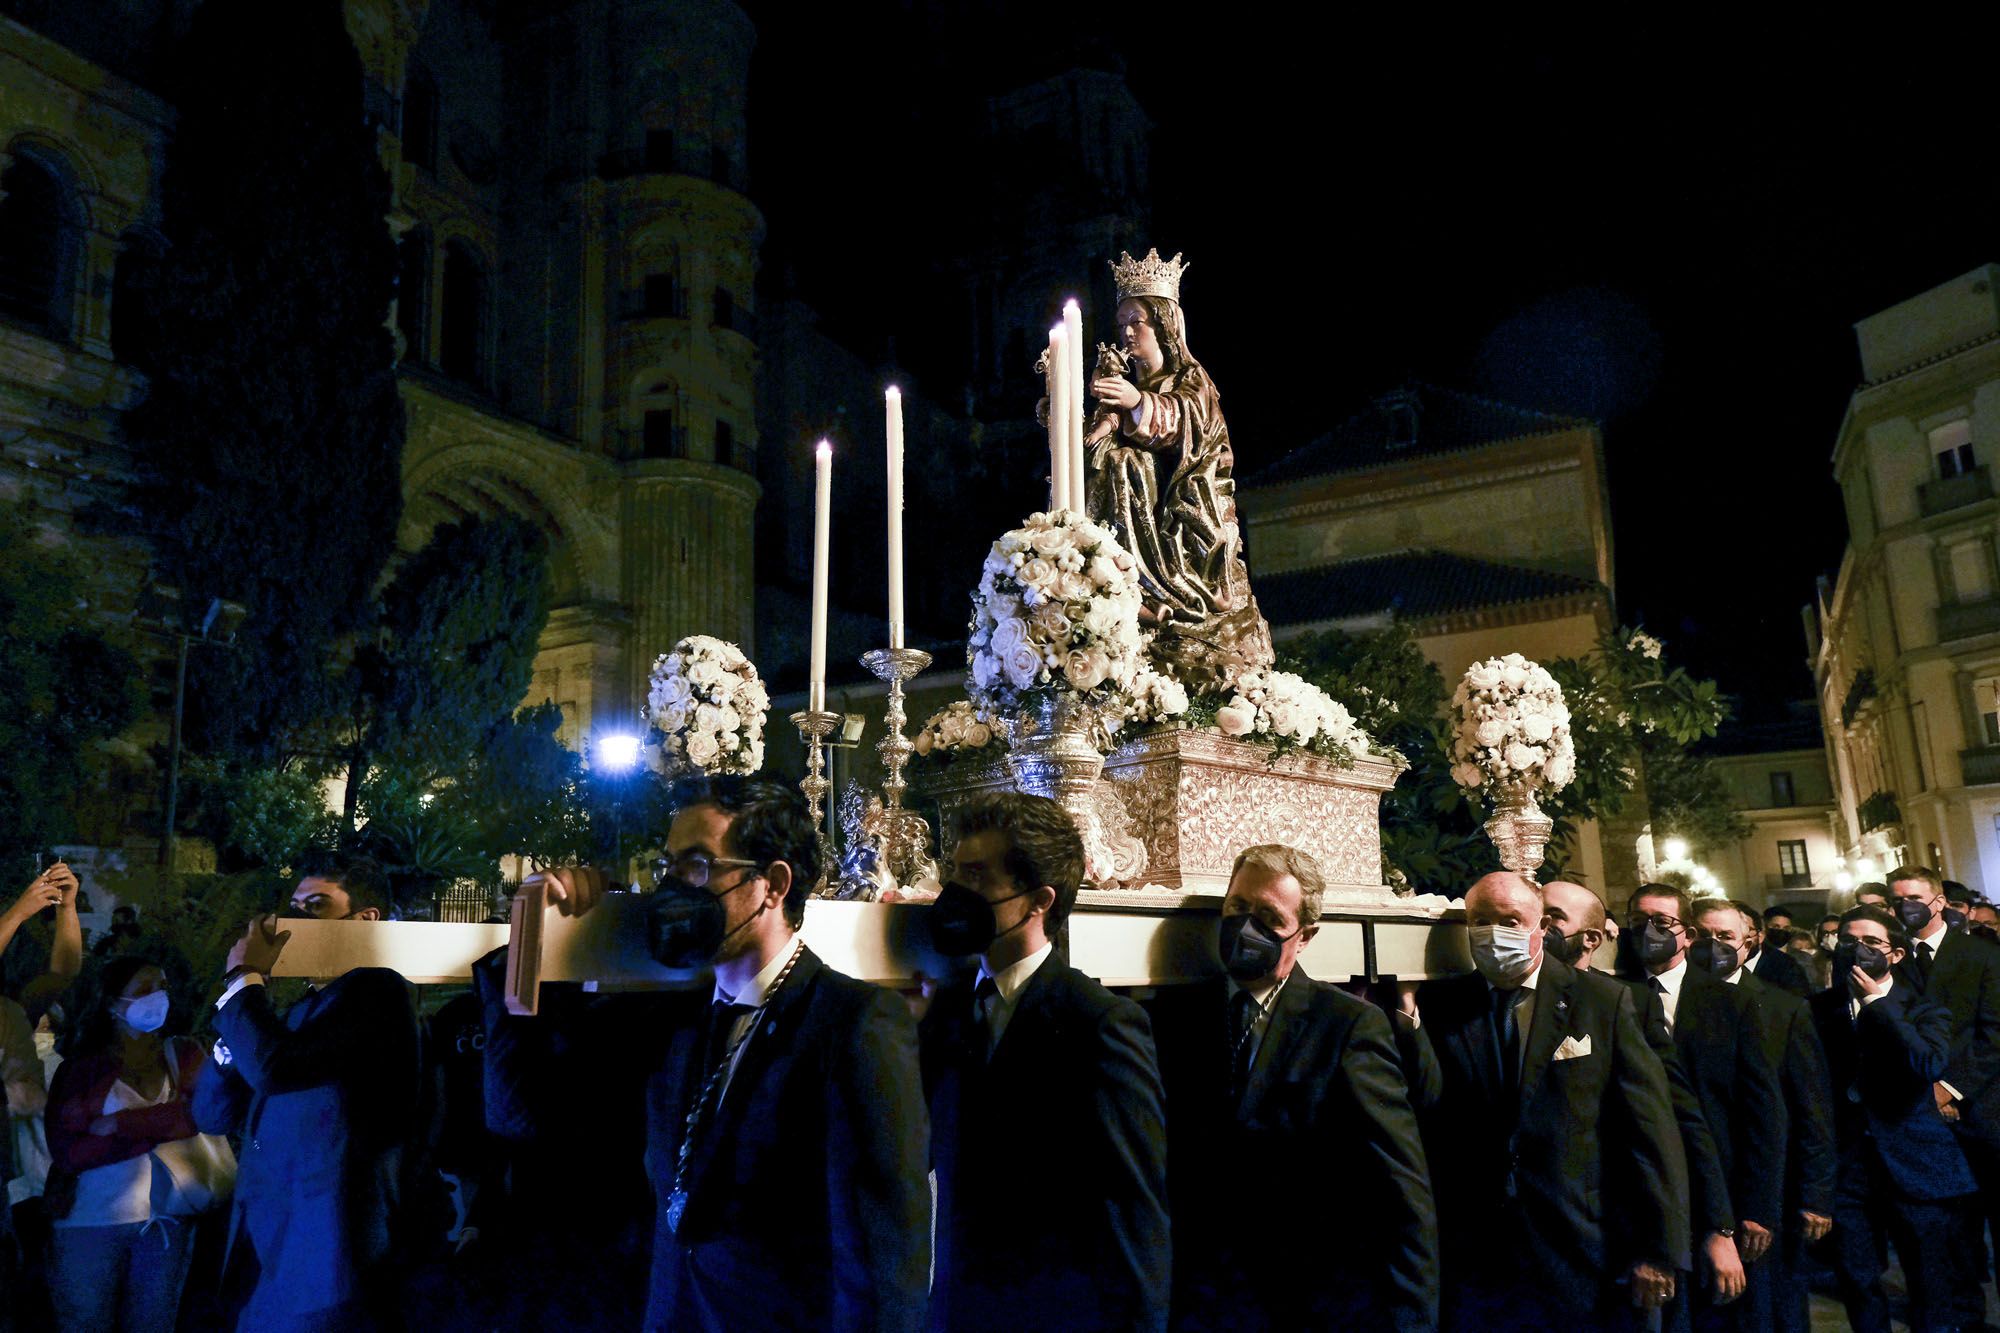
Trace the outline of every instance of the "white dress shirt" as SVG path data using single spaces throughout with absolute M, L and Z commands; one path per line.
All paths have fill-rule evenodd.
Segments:
M 1513 1010 L 1517 1032 L 1517 1050 L 1515 1054 L 1517 1066 L 1524 1061 L 1537 1001 L 1538 986 L 1541 963 L 1539 958 L 1534 968 L 1519 984 L 1518 988 L 1522 993 Z M 1499 989 L 1489 983 L 1489 1005 L 1491 989 Z
M 1650 990 L 1654 981 L 1659 982 L 1664 989 L 1660 996 L 1669 1032 L 1674 1028 L 1679 997 L 1687 973 L 1687 960 L 1684 952 L 1671 968 L 1649 979 L 1648 984 Z
M 795 935 L 789 946 L 783 949 L 756 974 L 740 998 L 724 990 L 718 978 L 714 988 L 713 1002 L 724 1004 L 740 1003 L 750 1005 L 752 1010 L 738 1015 L 729 1031 L 727 1041 L 735 1044 L 728 1074 L 717 1096 L 726 1091 L 728 1083 L 741 1059 L 750 1037 L 745 1030 L 755 1017 L 755 1010 L 764 1004 L 781 973 L 803 945 L 803 939 Z
M 988 1056 L 996 1049 L 1013 1012 L 1019 996 L 1037 970 L 1052 955 L 1052 943 L 1045 942 L 1041 948 L 995 973 L 989 971 L 983 958 L 975 984 L 975 996 L 979 983 L 990 978 L 994 981 L 997 993 L 987 1001 L 984 1022 L 988 1035 Z
M 1858 1016 L 1862 1008 L 1884 997 L 1893 989 L 1895 982 L 1893 972 L 1883 979 L 1883 990 L 1878 994 L 1871 994 L 1864 997 L 1855 997 L 1850 990 L 1848 1004 L 1850 1021 L 1858 1020 Z M 1954 1091 L 1953 1096 L 1957 1095 Z

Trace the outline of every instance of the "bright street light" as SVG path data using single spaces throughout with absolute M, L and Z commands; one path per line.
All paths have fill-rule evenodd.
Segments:
M 1685 860 L 1689 853 L 1689 845 L 1684 839 L 1677 837 L 1669 837 L 1664 843 L 1663 848 L 1666 859 L 1670 862 L 1677 862 Z
M 627 772 L 637 764 L 642 743 L 639 737 L 624 733 L 610 733 L 599 737 L 596 749 L 597 760 L 606 771 L 617 773 Z

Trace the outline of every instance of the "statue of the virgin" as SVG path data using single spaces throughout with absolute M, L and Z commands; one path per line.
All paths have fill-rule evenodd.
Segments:
M 1141 261 L 1124 254 L 1116 263 L 1118 345 L 1101 349 L 1091 389 L 1098 410 L 1086 437 L 1089 513 L 1112 525 L 1139 565 L 1144 591 L 1143 620 L 1156 630 L 1155 651 L 1189 687 L 1221 688 L 1273 659 L 1270 632 L 1251 594 L 1234 494 L 1232 446 L 1216 387 L 1189 350 L 1180 294 L 1182 256 L 1163 261 L 1155 248 Z

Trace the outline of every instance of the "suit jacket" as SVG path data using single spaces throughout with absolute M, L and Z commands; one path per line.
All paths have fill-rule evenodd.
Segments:
M 845 976 L 802 945 L 799 959 L 747 1039 L 719 1100 L 698 1131 L 687 1177 L 688 1201 L 677 1233 L 666 1217 L 688 1115 L 713 1069 L 706 1052 L 711 990 L 613 999 L 640 1002 L 586 1007 L 586 1016 L 623 1045 L 622 1059 L 647 1065 L 645 1170 L 657 1202 L 645 1329 L 656 1330 L 818 1329 L 913 1330 L 922 1327 L 929 1260 L 928 1130 L 922 1108 L 914 1026 L 906 1003 L 894 992 Z M 541 1063 L 531 1037 L 546 1020 L 508 1016 L 493 972 L 484 963 L 478 976 L 487 1013 L 489 1062 L 498 1054 L 501 1068 L 487 1083 L 489 1124 L 516 1141 L 558 1128 L 591 1107 L 539 1107 L 562 1102 L 563 1065 Z M 603 1044 L 584 1041 L 582 1050 L 603 1052 Z
M 203 1133 L 236 1133 L 241 1139 L 231 1244 L 246 1236 L 254 1247 L 261 1274 L 240 1326 L 262 1330 L 312 1326 L 333 1311 L 352 1311 L 369 1298 L 368 1280 L 389 1255 L 401 1145 L 415 1128 L 421 1070 L 416 1011 L 412 987 L 393 970 L 361 967 L 300 999 L 281 1017 L 273 1011 L 266 986 L 245 985 L 213 1019 L 231 1062 L 212 1065 L 194 1085 L 194 1117 Z
M 1748 1219 L 1774 1231 L 1782 1225 L 1782 1163 L 1785 1157 L 1784 1099 L 1776 1067 L 1766 1053 L 1750 994 L 1690 965 L 1684 974 L 1672 1030 L 1677 1058 L 1694 1086 L 1715 1147 L 1736 1223 Z
M 1666 1019 L 1662 998 L 1640 982 L 1618 978 L 1633 994 L 1648 1045 L 1665 1068 L 1673 1111 L 1680 1134 L 1689 1180 L 1690 1236 L 1696 1242 L 1714 1231 L 1734 1227 L 1737 1215 L 1716 1143 L 1703 1110 L 1701 1097 L 1683 1062 Z
M 1760 980 L 1803 999 L 1812 994 L 1815 989 L 1803 966 L 1782 949 L 1761 948 L 1750 971 Z
M 1783 1185 L 1784 1226 L 1795 1230 L 1801 1209 L 1831 1218 L 1835 1192 L 1836 1163 L 1830 1086 L 1825 1056 L 1807 1001 L 1767 984 L 1752 974 L 1736 983 L 1750 996 L 1765 1056 L 1778 1069 L 1783 1098 L 1786 1152 Z
M 1991 1149 L 2000 1149 L 2000 946 L 1955 927 L 1944 934 L 1928 977 L 1924 979 L 1913 955 L 1897 973 L 1921 981 L 1926 996 L 1943 1006 L 1950 1016 L 1949 1054 L 1942 1077 L 1963 1097 L 1958 1133 Z
M 1437 1199 L 1446 1305 L 1455 1286 L 1475 1290 L 1531 1283 L 1548 1301 L 1584 1314 L 1628 1303 L 1611 1285 L 1637 1260 L 1685 1268 L 1689 1257 L 1687 1169 L 1664 1068 L 1644 1038 L 1631 990 L 1611 977 L 1582 972 L 1544 956 L 1517 1096 L 1509 1105 L 1494 1055 L 1488 984 L 1476 973 L 1427 983 L 1419 991 L 1420 1035 L 1439 1068 L 1438 1096 L 1419 1109 Z M 1564 1043 L 1588 1053 L 1557 1061 L 1552 1057 Z M 1624 1216 L 1621 1228 L 1609 1228 L 1607 1214 L 1614 1209 Z
M 1240 1099 L 1231 1099 L 1233 1034 L 1228 1029 L 1228 983 L 1223 977 L 1161 989 L 1149 1005 L 1167 1102 L 1173 1109 L 1168 1126 L 1168 1170 L 1173 1228 L 1176 1327 L 1193 1329 L 1336 1328 L 1429 1329 L 1438 1318 L 1435 1215 L 1426 1158 L 1389 1022 L 1382 1009 L 1308 977 L 1296 966 L 1279 992 Z M 1326 1261 L 1315 1266 L 1309 1283 L 1273 1283 L 1263 1267 L 1270 1239 L 1255 1223 L 1269 1205 L 1319 1208 L 1319 1244 Z M 1255 1192 L 1256 1172 L 1281 1169 L 1285 1177 L 1265 1180 Z
M 1910 1199 L 1929 1201 L 1957 1197 L 1974 1191 L 1975 1183 L 1956 1138 L 1937 1110 L 1932 1087 L 1945 1068 L 1950 1047 L 1951 1015 L 1900 976 L 1890 992 L 1849 1019 L 1849 993 L 1845 984 L 1817 993 L 1810 1001 L 1812 1016 L 1828 1058 L 1841 1172 L 1864 1177 L 1868 1153 L 1877 1154 L 1896 1186 Z
M 1050 954 L 1023 987 L 990 1062 L 968 975 L 938 990 L 921 1028 L 924 1084 L 932 1115 L 932 1156 L 937 1188 L 937 1257 L 930 1325 L 947 1330 L 1162 1329 L 1167 1319 L 1171 1272 L 1162 1094 L 1150 1026 L 1143 1010 Z

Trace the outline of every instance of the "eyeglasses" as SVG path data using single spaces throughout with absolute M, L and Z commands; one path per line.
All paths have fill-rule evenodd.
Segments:
M 1683 923 L 1678 919 L 1668 914 L 1635 914 L 1627 920 L 1627 927 L 1634 930 L 1644 929 L 1649 924 L 1667 932 L 1677 932 L 1683 930 Z
M 762 863 L 752 860 L 712 857 L 703 851 L 691 850 L 675 856 L 655 858 L 651 864 L 656 884 L 669 877 L 675 878 L 692 887 L 706 887 L 715 868 L 760 868 Z

